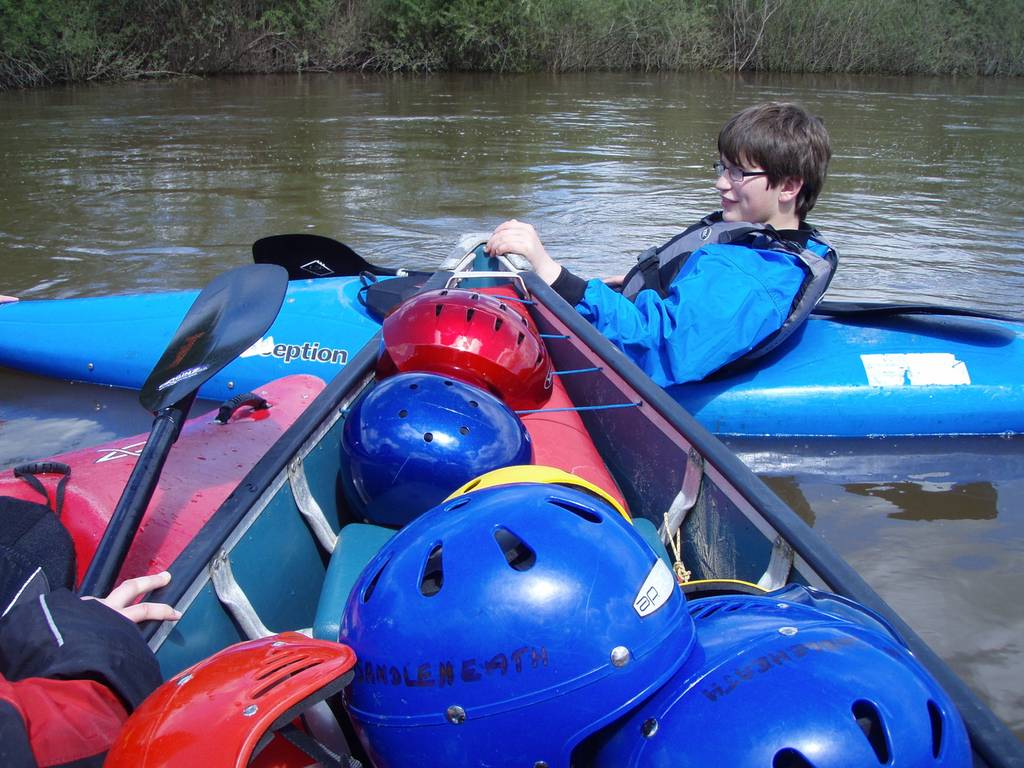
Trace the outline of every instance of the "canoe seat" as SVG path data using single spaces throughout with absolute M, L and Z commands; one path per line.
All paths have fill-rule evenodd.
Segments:
M 328 567 L 321 592 L 313 626 L 313 638 L 337 641 L 341 617 L 351 591 L 359 575 L 372 558 L 397 531 L 389 528 L 361 523 L 351 523 L 342 528 Z

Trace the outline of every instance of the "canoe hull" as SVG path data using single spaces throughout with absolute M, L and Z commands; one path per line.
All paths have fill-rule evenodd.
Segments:
M 579 417 L 635 517 L 660 525 L 668 512 L 682 532 L 681 560 L 696 578 L 739 579 L 770 585 L 811 584 L 850 597 L 886 619 L 955 700 L 975 741 L 977 765 L 1009 765 L 1021 755 L 1019 743 L 871 588 L 732 454 L 660 389 L 628 363 L 578 315 L 532 275 L 525 282 L 537 303 L 530 310 L 545 337 L 556 368 L 578 372 L 564 378 L 567 395 L 584 408 Z M 172 564 L 173 582 L 152 597 L 170 602 L 185 614 L 179 622 L 143 629 L 167 676 L 227 646 L 260 633 L 308 628 L 325 617 L 319 611 L 338 553 L 359 542 L 345 533 L 354 522 L 338 485 L 341 431 L 352 403 L 372 380 L 377 344 L 371 341 L 267 452 Z M 319 517 L 341 539 L 326 547 L 309 520 Z M 364 537 L 363 546 L 381 545 Z

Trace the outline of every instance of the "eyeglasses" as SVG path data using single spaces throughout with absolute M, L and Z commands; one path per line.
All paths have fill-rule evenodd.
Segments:
M 721 162 L 714 162 L 713 167 L 717 177 L 721 177 L 722 175 L 727 173 L 730 180 L 734 183 L 742 183 L 747 177 L 768 175 L 768 171 L 746 171 L 737 167 L 727 166 Z

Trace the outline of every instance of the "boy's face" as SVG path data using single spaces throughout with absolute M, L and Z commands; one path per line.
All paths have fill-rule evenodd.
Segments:
M 722 157 L 721 163 L 727 168 L 716 180 L 715 188 L 720 193 L 724 221 L 741 221 L 764 224 L 770 224 L 778 229 L 796 229 L 800 222 L 795 212 L 795 199 L 803 183 L 798 180 L 787 179 L 777 186 L 770 186 L 765 175 L 746 175 L 741 182 L 731 179 L 731 172 L 737 169 L 750 173 L 763 172 L 762 168 L 755 164 L 735 164 Z

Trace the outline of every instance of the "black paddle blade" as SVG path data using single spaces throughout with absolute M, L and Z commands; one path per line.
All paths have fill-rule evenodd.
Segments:
M 813 314 L 854 319 L 868 317 L 880 317 L 904 315 L 943 315 L 987 319 L 1012 322 L 1021 322 L 1022 318 L 1008 315 L 961 307 L 942 305 L 837 301 L 820 301 L 812 311 Z
M 288 270 L 288 279 L 303 279 L 357 275 L 365 272 L 380 276 L 394 276 L 398 270 L 370 264 L 344 243 L 322 235 L 304 233 L 274 235 L 257 240 L 252 247 L 254 261 L 258 264 L 276 264 Z
M 148 410 L 155 413 L 187 397 L 260 338 L 277 317 L 287 289 L 287 272 L 279 266 L 263 264 L 237 267 L 218 276 L 203 289 L 189 310 L 163 355 L 141 389 L 140 402 Z

